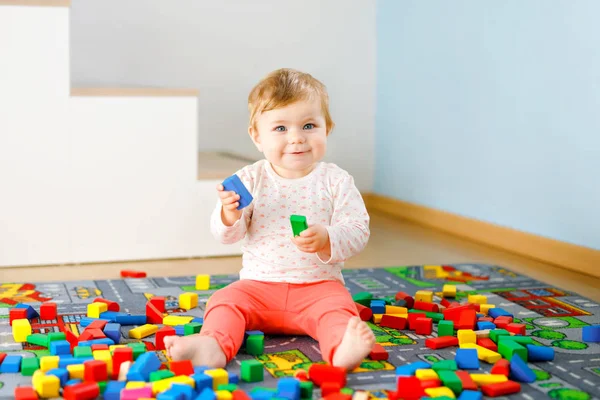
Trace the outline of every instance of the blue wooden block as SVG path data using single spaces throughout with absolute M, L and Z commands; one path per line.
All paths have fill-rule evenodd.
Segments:
M 277 396 L 275 397 L 280 397 L 285 398 L 291 400 L 300 400 L 300 381 L 294 378 L 282 378 L 278 380 L 277 389 Z
M 482 393 L 478 391 L 464 390 L 458 398 L 457 400 L 482 400 Z
M 233 175 L 225 179 L 222 184 L 226 191 L 234 191 L 240 196 L 238 210 L 240 210 L 248 206 L 252 202 L 253 198 L 252 196 L 238 176 L 234 173 Z
M 4 359 L 4 360 L 0 366 L 0 373 L 16 373 L 20 372 L 22 357 L 21 355 L 17 355 L 9 354 Z
M 50 342 L 49 350 L 52 355 L 70 355 L 71 353 L 70 348 L 70 344 L 68 341 L 64 340 L 58 340 L 60 341 L 56 341 Z
M 271 400 L 274 396 L 275 393 L 271 392 L 273 391 L 265 390 L 258 390 L 254 391 L 254 389 L 250 394 L 251 399 L 256 400 Z M 198 399 L 199 398 L 195 399 L 198 400 Z
M 93 357 L 86 357 L 76 358 L 72 356 L 63 355 L 59 357 L 59 368 L 65 368 L 69 365 L 83 364 L 84 362 L 89 360 L 93 360 Z
M 491 318 L 496 318 L 500 316 L 508 316 L 513 317 L 513 314 L 512 314 L 501 308 L 492 308 L 488 310 L 488 316 L 493 317 Z
M 81 383 L 84 382 L 80 379 L 71 379 L 66 382 L 64 386 L 69 386 Z
M 585 342 L 600 342 L 600 325 L 594 325 L 590 326 L 587 326 L 583 327 L 582 332 L 582 340 Z
M 229 372 L 228 375 L 228 382 L 231 384 L 238 384 L 239 382 L 239 376 L 236 374 L 232 372 Z
M 213 385 L 213 378 L 201 372 L 196 372 L 190 377 L 195 380 L 195 388 L 198 393 L 201 393 L 203 389 L 207 388 L 212 389 Z M 212 368 L 204 367 L 195 367 L 194 370 L 197 371 L 198 368 L 202 368 L 203 370 L 207 370 Z
M 399 376 L 414 376 L 417 369 L 430 369 L 431 365 L 426 362 L 422 361 L 418 361 L 412 363 L 403 365 L 396 368 L 396 375 Z
M 61 368 L 55 368 L 57 369 L 52 369 L 46 372 L 46 375 L 53 375 L 58 377 L 60 381 L 60 386 L 64 386 L 69 379 L 69 373 L 67 369 Z
M 184 394 L 177 390 L 172 387 L 171 388 L 157 395 L 156 400 L 185 400 Z
M 466 349 L 468 348 L 462 349 L 460 348 L 456 350 L 455 360 L 459 369 L 479 369 L 480 366 L 477 351 L 476 349 Z
M 216 400 L 216 396 L 214 392 L 211 388 L 204 388 L 196 398 L 195 400 Z
M 477 322 L 477 329 L 479 330 L 496 329 L 496 325 L 494 323 L 487 321 L 481 321 Z
M 104 320 L 108 322 L 109 322 L 108 320 L 101 318 L 82 317 L 80 320 L 80 326 L 85 327 L 89 326 L 91 323 L 97 320 Z
M 178 325 L 174 327 L 176 335 L 179 336 L 184 336 L 184 325 Z
M 535 374 L 529 367 L 525 361 L 523 361 L 519 355 L 515 353 L 512 357 L 510 363 L 510 378 L 514 380 L 519 382 L 530 383 L 535 382 L 536 378 Z
M 110 323 L 112 323 L 116 322 L 117 315 L 118 316 L 127 316 L 128 314 L 120 312 L 108 311 L 99 314 L 101 319 L 106 320 Z
M 195 394 L 196 394 L 194 390 L 191 386 L 184 384 L 179 384 L 175 383 L 171 385 L 171 390 L 173 390 L 181 396 L 183 400 L 191 400 L 195 398 Z
M 121 335 L 121 325 L 116 323 L 110 323 L 106 324 L 103 331 L 106 336 L 110 339 L 117 344 L 120 343 Z
M 113 340 L 109 338 L 103 338 L 101 339 L 95 339 L 87 341 L 83 341 L 78 343 L 78 346 L 91 346 L 95 344 L 105 344 L 110 346 L 115 344 Z
M 147 352 L 140 355 L 137 359 L 131 366 L 128 372 L 127 377 L 127 381 L 144 381 L 148 382 L 150 373 L 159 369 L 161 365 L 161 362 L 157 356 L 155 352 Z
M 32 319 L 39 318 L 39 315 L 37 311 L 31 306 L 27 304 L 20 303 L 16 305 L 15 304 L 14 308 L 25 308 L 27 311 L 27 319 L 31 321 Z
M 204 319 L 200 317 L 196 317 L 194 318 L 193 318 L 191 322 L 193 323 L 197 323 L 202 324 L 204 323 Z
M 540 346 L 528 344 L 526 346 L 528 353 L 528 361 L 550 361 L 554 360 L 555 352 L 553 347 Z
M 121 381 L 111 381 L 113 380 L 107 382 L 105 393 L 104 391 L 103 398 L 106 400 L 120 400 L 120 394 L 121 390 L 125 388 L 127 382 Z
M 371 311 L 375 314 L 385 314 L 385 301 L 381 300 L 371 300 L 370 305 Z
M 142 325 L 146 324 L 147 319 L 146 315 L 117 315 L 115 318 L 115 322 L 125 326 L 132 325 Z

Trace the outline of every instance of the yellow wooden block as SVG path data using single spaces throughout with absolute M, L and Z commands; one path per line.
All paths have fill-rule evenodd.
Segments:
M 445 284 L 442 289 L 443 295 L 444 297 L 455 298 L 456 296 L 456 287 L 455 285 Z
M 53 369 L 58 368 L 59 364 L 59 356 L 42 356 L 40 360 L 40 369 L 45 372 L 46 371 Z
M 420 290 L 416 292 L 414 299 L 415 301 L 428 302 L 430 303 L 433 302 L 433 292 L 430 291 Z
M 488 314 L 489 309 L 494 308 L 495 308 L 495 305 L 493 304 L 481 304 L 480 307 L 480 312 L 485 315 L 489 315 Z
M 144 381 L 131 381 L 126 383 L 126 389 L 135 389 L 142 388 L 148 385 L 149 385 L 149 383 Z
M 216 390 L 215 393 L 217 400 L 229 400 L 233 399 L 233 397 L 232 393 L 226 390 Z
M 505 375 L 497 374 L 487 374 L 477 373 L 475 374 L 470 374 L 473 381 L 479 386 L 492 383 L 499 383 L 507 381 L 509 379 Z
M 458 342 L 459 340 L 459 346 L 460 344 L 469 343 L 476 343 L 476 339 L 477 339 L 475 332 L 473 330 L 463 329 L 459 329 L 457 332 Z
M 184 325 L 192 321 L 193 317 L 183 316 L 169 315 L 163 318 L 163 325 L 174 326 L 180 325 Z
M 112 355 L 110 350 L 97 350 L 93 352 L 93 357 L 95 360 L 99 360 L 104 361 L 107 365 L 107 370 L 109 374 L 112 374 L 113 370 L 113 364 Z
M 187 292 L 179 295 L 179 307 L 183 309 L 189 310 L 194 308 L 197 307 L 198 301 L 198 294 L 196 293 Z
M 107 311 L 108 307 L 107 304 L 100 302 L 94 302 L 96 303 L 92 303 L 88 304 L 87 309 L 87 317 L 94 318 L 100 318 L 100 314 Z
M 385 308 L 385 314 L 394 314 L 392 315 L 401 314 L 406 314 L 408 313 L 408 309 L 404 307 L 396 306 L 392 306 L 386 305 Z
M 434 388 L 429 388 L 425 389 L 425 393 L 430 397 L 434 398 L 439 397 L 443 397 L 445 396 L 451 398 L 456 398 L 454 394 L 450 388 L 446 387 L 438 387 Z
M 176 383 L 177 384 L 185 384 L 195 389 L 195 381 L 190 376 L 182 375 L 164 379 L 152 383 L 152 389 L 153 395 L 164 392 L 170 388 L 172 384 Z
M 218 386 L 222 384 L 228 384 L 228 372 L 225 370 L 221 368 L 217 369 L 213 369 L 204 371 L 204 374 L 207 375 L 211 376 L 213 379 L 213 390 L 217 390 Z
M 419 379 L 423 380 L 428 379 L 438 379 L 438 375 L 436 371 L 432 369 L 419 369 L 415 371 L 415 376 Z
M 27 341 L 27 336 L 32 335 L 32 329 L 30 323 L 28 319 L 17 319 L 12 321 L 12 331 L 13 337 L 15 342 L 22 343 Z
M 209 290 L 210 288 L 210 275 L 198 275 L 196 276 L 196 280 L 195 289 L 198 290 Z
M 45 398 L 50 398 L 59 397 L 60 381 L 58 377 L 53 375 L 45 375 L 44 372 L 38 370 L 34 372 L 34 377 L 32 378 L 32 382 L 35 390 L 40 397 Z
M 377 324 L 381 322 L 383 314 L 373 314 L 372 319 L 373 322 Z
M 491 364 L 495 363 L 503 357 L 498 353 L 476 344 L 470 343 L 466 343 L 464 344 L 459 344 L 460 348 L 473 348 L 477 350 L 477 354 L 479 359 Z
M 146 324 L 141 326 L 140 326 L 130 330 L 129 332 L 129 336 L 130 338 L 141 339 L 149 336 L 157 332 L 159 328 L 155 325 L 151 324 Z
M 476 295 L 471 294 L 469 295 L 468 296 L 468 303 L 477 304 L 487 304 L 487 297 L 484 295 L 474 294 Z
M 118 348 L 129 347 L 125 345 L 111 345 L 110 344 L 109 349 L 112 352 L 110 353 L 114 353 L 114 351 Z
M 426 271 L 437 271 L 442 270 L 442 267 L 439 265 L 424 265 L 423 268 Z
M 69 378 L 72 379 L 84 379 L 84 365 L 82 364 L 71 364 L 73 365 L 69 365 L 66 367 L 69 373 Z

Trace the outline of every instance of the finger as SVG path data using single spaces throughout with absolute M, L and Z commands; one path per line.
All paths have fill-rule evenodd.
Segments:
M 232 211 L 237 210 L 237 207 L 239 207 L 239 203 L 237 202 L 234 203 L 226 205 L 223 205 L 223 207 L 225 210 Z
M 219 196 L 221 199 L 222 200 L 232 199 L 239 200 L 239 195 L 238 195 L 234 192 L 219 192 Z
M 300 233 L 300 236 L 304 238 L 313 236 L 317 234 L 318 233 L 314 230 L 315 229 L 309 228 Z
M 314 241 L 313 238 L 305 238 L 298 236 L 294 238 L 296 239 L 295 240 L 298 245 L 306 246 L 310 244 Z
M 219 191 L 224 191 L 224 188 L 222 184 L 218 184 L 216 188 L 218 192 Z

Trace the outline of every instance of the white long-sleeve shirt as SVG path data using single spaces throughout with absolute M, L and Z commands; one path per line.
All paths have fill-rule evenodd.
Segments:
M 244 239 L 242 247 L 243 257 L 240 279 L 294 283 L 307 283 L 325 280 L 336 280 L 344 283 L 341 271 L 345 260 L 358 253 L 366 246 L 369 236 L 369 217 L 362 198 L 354 183 L 352 176 L 335 164 L 321 162 L 307 175 L 301 178 L 289 179 L 279 176 L 268 161 L 262 160 L 235 172 L 255 199 L 243 211 L 242 218 L 229 228 L 223 224 L 221 217 L 222 206 L 219 199 L 211 217 L 211 231 L 215 238 L 224 244 L 232 244 Z M 328 230 L 331 246 L 331 258 L 324 260 L 316 253 L 306 253 L 299 250 L 291 240 L 293 236 L 290 220 L 292 214 L 305 215 L 309 227 L 315 224 L 321 224 Z

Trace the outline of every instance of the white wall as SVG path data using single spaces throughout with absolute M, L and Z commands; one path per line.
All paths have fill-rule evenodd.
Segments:
M 74 86 L 147 86 L 200 88 L 199 107 L 199 146 L 201 150 L 228 150 L 255 157 L 259 156 L 247 136 L 247 95 L 252 86 L 265 74 L 279 67 L 292 67 L 311 73 L 328 87 L 332 102 L 332 113 L 337 126 L 331 138 L 327 160 L 338 164 L 353 174 L 360 189 L 371 190 L 374 170 L 375 43 L 375 0 L 315 0 L 293 1 L 271 0 L 181 0 L 175 1 L 145 0 L 74 0 L 71 9 L 71 78 Z

